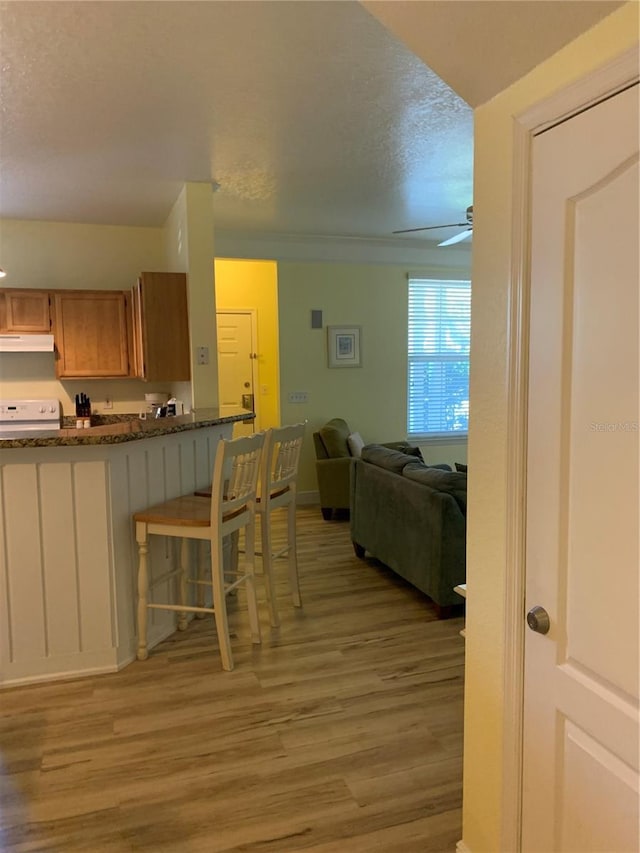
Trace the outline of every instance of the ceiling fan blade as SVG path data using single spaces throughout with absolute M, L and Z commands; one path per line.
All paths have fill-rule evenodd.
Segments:
M 455 244 L 464 240 L 471 236 L 472 232 L 472 229 L 466 229 L 466 230 L 450 238 L 439 243 L 438 246 L 442 247 Z
M 406 229 L 394 231 L 391 233 L 396 234 L 410 233 L 445 228 L 460 227 L 464 227 L 468 226 L 468 222 L 462 223 L 456 223 L 445 225 L 431 226 L 415 228 Z

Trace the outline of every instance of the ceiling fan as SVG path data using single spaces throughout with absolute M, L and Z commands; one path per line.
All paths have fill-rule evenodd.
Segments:
M 451 245 L 462 241 L 468 238 L 472 235 L 473 225 L 473 204 L 466 209 L 466 222 L 415 228 L 394 231 L 393 234 L 399 234 L 416 232 L 446 228 L 461 227 L 465 230 L 439 243 L 438 246 L 441 247 Z

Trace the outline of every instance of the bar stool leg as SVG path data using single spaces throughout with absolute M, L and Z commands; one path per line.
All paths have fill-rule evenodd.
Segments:
M 301 607 L 301 598 L 299 586 L 297 558 L 296 519 L 296 508 L 295 499 L 292 499 L 287 508 L 288 520 L 288 566 L 289 580 L 294 606 Z
M 178 594 L 179 596 L 178 605 L 186 605 L 187 589 L 187 572 L 189 561 L 189 540 L 183 536 L 180 543 L 179 573 L 178 578 Z M 186 630 L 188 624 L 186 611 L 179 611 L 178 622 L 178 630 L 182 631 Z
M 271 626 L 275 628 L 279 627 L 280 623 L 276 600 L 276 592 L 273 571 L 273 562 L 272 558 L 273 548 L 270 514 L 266 511 L 261 514 L 261 535 L 262 563 L 265 589 L 267 601 L 269 609 Z
M 198 582 L 196 588 L 196 606 L 201 607 L 205 607 L 205 597 L 206 589 L 204 584 L 206 559 L 207 557 L 206 550 L 207 540 L 200 540 L 197 544 L 197 569 L 196 578 Z M 201 619 L 205 618 L 207 614 L 203 612 L 196 612 L 196 618 Z
M 147 525 L 139 521 L 136 525 L 136 538 L 138 545 L 139 558 L 138 573 L 138 601 L 137 610 L 138 632 L 138 642 L 137 657 L 139 661 L 148 659 L 147 634 L 147 621 L 148 613 L 147 606 L 148 584 L 148 550 Z
M 218 537 L 216 541 L 211 543 L 211 563 L 212 579 L 213 601 L 215 621 L 223 669 L 227 671 L 233 670 L 234 666 L 231 650 L 226 603 L 226 596 L 224 586 L 224 572 L 223 561 L 222 538 Z
M 255 582 L 255 518 L 245 526 L 245 554 L 246 562 L 245 571 L 246 579 L 245 584 L 249 618 L 252 641 L 255 644 L 261 644 L 261 634 L 259 618 Z

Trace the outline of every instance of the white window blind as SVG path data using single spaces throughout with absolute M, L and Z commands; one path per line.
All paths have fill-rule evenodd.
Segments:
M 408 357 L 408 434 L 414 438 L 457 433 L 465 434 L 468 430 L 469 398 L 470 300 L 471 286 L 469 281 L 446 281 L 409 278 Z

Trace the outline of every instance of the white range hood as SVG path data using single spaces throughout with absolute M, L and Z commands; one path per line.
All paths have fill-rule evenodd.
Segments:
M 54 339 L 52 334 L 0 334 L 0 352 L 51 352 L 54 348 Z

